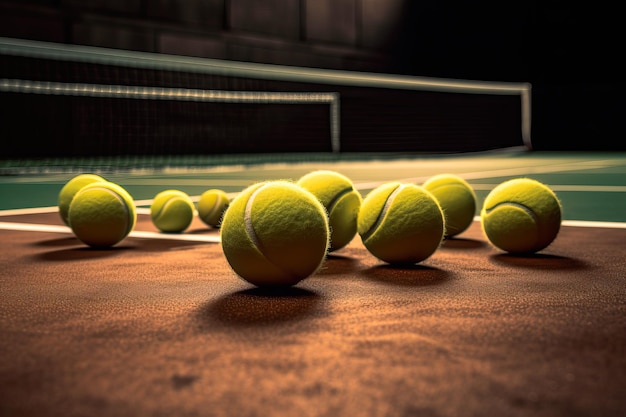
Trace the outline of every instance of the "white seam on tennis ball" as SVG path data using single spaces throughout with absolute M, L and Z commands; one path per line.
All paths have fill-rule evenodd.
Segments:
M 176 196 L 170 196 L 161 206 L 159 210 L 155 213 L 154 218 L 158 220 L 161 216 L 166 210 L 167 207 L 173 203 L 173 199 L 174 200 L 179 198 Z
M 170 205 L 172 205 L 175 201 L 176 197 L 172 196 L 171 196 L 162 204 L 158 212 L 157 211 L 156 217 L 159 219 L 166 213 Z
M 108 188 L 102 187 L 90 187 L 89 190 L 98 190 L 107 192 L 115 197 L 121 203 L 124 208 L 126 212 L 125 221 L 126 219 L 126 225 L 125 229 L 126 231 L 125 235 L 128 235 L 131 231 L 132 227 L 132 223 L 130 220 L 130 210 L 127 203 L 125 199 L 116 192 Z
M 329 215 L 331 213 L 335 206 L 340 200 L 342 197 L 354 191 L 354 188 L 351 186 L 349 186 L 344 189 L 339 192 L 339 193 L 335 194 L 331 200 L 329 201 L 327 209 Z
M 244 226 L 247 234 L 255 246 L 262 252 L 261 247 L 261 243 L 256 233 L 252 224 L 251 213 L 252 209 L 252 205 L 257 194 L 268 185 L 267 184 L 260 187 L 253 191 L 253 192 L 247 200 L 244 212 Z
M 161 213 L 163 210 L 164 204 L 162 204 L 158 211 L 153 212 L 152 210 L 154 210 L 154 202 L 151 207 L 151 216 L 153 219 L 157 219 L 160 217 Z
M 503 201 L 485 210 L 485 214 L 489 214 L 494 210 L 502 206 L 513 206 L 517 207 L 521 209 L 530 215 L 534 219 L 535 223 L 539 223 L 539 218 L 535 212 L 526 206 L 517 202 Z
M 386 201 L 382 208 L 378 214 L 377 219 L 367 232 L 363 234 L 363 240 L 367 240 L 379 227 L 398 194 L 406 187 L 406 184 L 399 184 L 397 188 L 388 196 Z
M 288 269 L 286 269 L 282 266 L 277 264 L 267 257 L 263 249 L 263 246 L 260 240 L 253 227 L 251 215 L 252 207 L 254 200 L 259 192 L 260 192 L 271 184 L 266 184 L 253 191 L 248 200 L 244 211 L 244 226 L 247 233 L 249 237 L 255 246 L 267 261 L 278 269 L 291 276 L 295 273 Z
M 213 215 L 217 213 L 222 204 L 224 200 L 223 196 L 219 194 L 216 194 L 216 200 L 209 213 L 205 216 L 209 218 L 213 217 Z

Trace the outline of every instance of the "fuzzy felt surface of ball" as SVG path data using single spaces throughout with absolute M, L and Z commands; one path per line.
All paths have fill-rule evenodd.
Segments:
M 72 200 L 76 193 L 82 188 L 91 183 L 96 182 L 107 181 L 99 175 L 90 173 L 84 173 L 75 176 L 65 183 L 61 189 L 58 196 L 58 207 L 60 216 L 64 223 L 69 226 L 69 207 Z
M 529 178 L 515 178 L 501 183 L 491 190 L 485 199 L 481 211 L 481 223 L 484 234 L 494 246 L 504 251 L 515 254 L 534 253 L 544 249 L 552 243 L 559 233 L 562 217 L 562 206 L 559 199 L 550 187 L 536 180 Z
M 471 185 L 464 179 L 454 174 L 443 173 L 431 177 L 424 182 L 422 186 L 436 197 L 444 213 L 446 229 L 445 233 L 446 237 L 453 237 L 460 234 L 469 228 L 476 214 L 477 200 L 475 193 Z
M 246 281 L 260 287 L 282 287 L 294 285 L 313 274 L 321 267 L 327 255 L 330 235 L 327 216 L 324 206 L 312 193 L 289 181 L 278 180 L 256 183 L 246 188 L 233 199 L 224 215 L 220 230 L 221 243 L 224 255 L 235 273 Z
M 192 223 L 195 212 L 195 207 L 193 202 L 188 194 L 179 190 L 168 189 L 160 192 L 155 196 L 151 205 L 150 210 L 152 222 L 161 232 L 170 233 L 179 233 L 185 231 Z
M 394 264 L 413 264 L 421 262 L 431 256 L 440 246 L 444 237 L 445 221 L 441 208 L 435 197 L 421 186 L 396 182 L 391 182 L 379 186 L 368 193 L 364 198 L 359 214 L 357 225 L 359 234 L 365 247 L 377 258 L 387 263 Z
M 299 179 L 297 184 L 314 194 L 325 207 L 328 214 L 331 234 L 329 251 L 335 251 L 347 245 L 357 235 L 357 219 L 362 199 L 361 195 L 355 188 L 350 178 L 338 172 L 330 170 L 316 170 L 306 174 Z
M 134 228 L 136 221 L 136 209 L 132 196 L 120 185 L 106 181 L 101 182 L 93 182 L 81 188 L 75 195 L 70 204 L 69 211 L 69 222 L 74 235 L 85 244 L 92 247 L 111 247 L 123 240 Z
M 230 203 L 230 199 L 228 195 L 224 190 L 218 189 L 210 189 L 205 191 L 201 194 L 197 204 L 198 217 L 207 225 L 216 228 L 220 227 L 222 218 L 225 211 Z

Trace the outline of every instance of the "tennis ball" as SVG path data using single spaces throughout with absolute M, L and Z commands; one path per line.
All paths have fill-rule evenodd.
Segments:
M 76 237 L 85 244 L 94 247 L 110 247 L 124 239 L 134 228 L 136 221 L 136 208 L 132 197 L 124 188 L 117 184 L 106 181 L 89 183 L 79 190 L 71 201 L 69 209 L 69 224 Z
M 391 264 L 411 264 L 420 262 L 432 255 L 440 246 L 444 237 L 445 219 L 439 203 L 433 195 L 418 185 L 395 182 L 391 182 L 379 186 L 368 193 L 363 200 L 357 222 L 357 229 L 365 247 L 378 259 Z
M 178 233 L 183 231 L 189 227 L 192 222 L 195 211 L 195 207 L 189 195 L 182 191 L 169 189 L 158 193 L 153 200 L 150 209 L 152 222 L 160 231 L 168 233 Z
M 458 235 L 466 230 L 471 224 L 476 213 L 477 201 L 474 190 L 468 182 L 459 176 L 452 174 L 444 173 L 432 177 L 423 183 L 423 187 L 434 195 L 442 208 L 445 218 L 445 224 L 446 228 L 445 233 L 446 237 L 452 237 Z
M 102 177 L 95 174 L 86 173 L 75 176 L 65 183 L 58 195 L 58 203 L 59 213 L 64 223 L 69 226 L 69 206 L 74 196 L 80 189 L 89 184 L 94 182 L 107 181 Z
M 490 242 L 496 247 L 507 252 L 519 254 L 526 253 L 532 253 L 542 250 L 552 243 L 559 231 L 561 223 L 562 209 L 560 201 L 552 190 L 547 186 L 535 180 L 527 178 L 516 178 L 504 182 L 495 187 L 486 197 L 481 212 L 481 222 L 484 233 Z
M 230 202 L 230 199 L 224 190 L 216 189 L 209 189 L 202 193 L 198 201 L 197 208 L 199 217 L 206 225 L 214 227 L 220 227 L 221 221 L 224 213 Z
M 330 234 L 327 215 L 323 205 L 314 195 L 291 181 L 277 180 L 254 184 L 245 189 L 233 199 L 224 215 L 220 230 L 221 244 L 225 257 L 235 273 L 248 282 L 260 287 L 292 286 L 316 272 L 322 265 L 328 251 Z
M 354 189 L 352 181 L 347 177 L 337 172 L 329 170 L 316 170 L 305 175 L 298 180 L 297 184 L 315 195 L 325 207 L 329 218 L 329 225 L 331 233 L 329 251 L 334 251 L 345 246 L 353 239 L 357 232 L 357 219 L 362 199 L 360 193 Z

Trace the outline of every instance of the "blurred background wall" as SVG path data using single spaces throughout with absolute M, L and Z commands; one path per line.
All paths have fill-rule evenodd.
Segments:
M 530 82 L 533 86 L 533 142 L 536 149 L 608 150 L 626 150 L 626 91 L 621 53 L 624 34 L 616 6 L 607 6 L 547 1 L 503 1 L 329 0 L 0 0 L 0 36 L 189 56 L 309 67 L 481 80 Z

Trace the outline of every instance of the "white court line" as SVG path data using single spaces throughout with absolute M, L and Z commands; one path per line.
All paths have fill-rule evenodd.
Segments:
M 626 222 L 611 222 L 597 221 L 575 220 L 562 220 L 561 225 L 571 227 L 594 228 L 603 228 L 622 229 L 626 229 Z M 481 222 L 481 217 L 476 215 L 473 220 L 476 222 Z
M 508 176 L 528 176 L 533 174 L 590 169 L 596 169 L 599 163 L 603 166 L 613 166 L 618 162 L 607 160 L 581 163 L 577 162 L 547 166 L 527 167 L 463 173 L 456 174 L 467 180 Z M 149 238 L 190 240 L 219 242 L 219 237 L 188 235 L 184 234 L 176 235 L 165 235 L 160 232 L 131 232 L 130 236 Z M 622 186 L 559 185 L 550 185 L 556 191 L 626 192 L 626 187 Z M 70 229 L 63 226 L 36 225 L 19 223 L 0 222 L 0 229 L 11 230 L 34 230 L 33 227 L 39 227 L 38 231 L 71 233 Z M 565 226 L 579 227 L 626 228 L 626 223 L 620 222 L 607 222 L 572 220 L 565 220 L 561 223 Z M 58 211 L 58 206 L 19 209 L 0 210 L 0 217 L 5 216 L 49 213 Z M 390 181 L 382 180 L 383 181 L 355 183 L 354 185 L 357 190 L 370 190 Z M 400 182 L 420 184 L 428 179 L 430 176 L 413 177 L 396 180 Z M 476 184 L 475 188 L 483 190 L 493 188 L 498 184 Z M 153 200 L 135 200 L 136 206 L 149 206 Z M 146 207 L 137 207 L 137 214 L 150 214 L 150 209 Z M 199 196 L 191 196 L 192 200 L 198 202 Z M 229 193 L 229 197 L 232 198 L 239 193 Z M 480 217 L 478 216 L 473 220 L 480 221 Z
M 528 177 L 534 174 L 538 174 L 554 172 L 572 171 L 593 169 L 597 169 L 598 165 L 581 166 L 581 162 L 578 162 L 546 166 L 540 166 L 526 167 L 462 173 L 455 174 L 467 180 L 510 176 L 515 177 L 521 176 Z M 392 182 L 392 180 L 383 180 L 379 181 L 355 184 L 355 188 L 359 190 L 369 190 L 388 182 Z M 594 186 L 565 186 L 550 185 L 550 187 L 562 187 L 563 190 L 572 191 L 584 191 L 597 190 Z M 433 175 L 426 175 L 428 176 L 412 177 L 397 180 L 393 180 L 397 182 L 404 182 L 408 183 L 421 184 Z M 622 192 L 624 187 L 596 186 L 603 191 L 615 191 Z M 602 163 L 601 168 L 622 163 L 606 160 L 604 161 L 592 161 L 595 163 Z
M 168 234 L 156 232 L 142 231 L 133 231 L 127 236 L 129 237 L 149 239 L 169 240 L 195 241 L 199 242 L 216 243 L 220 242 L 219 236 L 209 235 L 175 234 Z M 69 227 L 63 226 L 25 223 L 0 222 L 0 230 L 13 230 L 20 231 L 43 232 L 71 234 L 73 233 Z
M 42 214 L 54 212 L 58 212 L 58 206 L 51 206 L 47 207 L 27 208 L 20 209 L 16 209 L 0 210 L 0 216 L 26 215 L 31 214 Z
M 129 234 L 129 237 L 149 239 L 168 240 L 174 240 L 191 241 L 213 243 L 220 243 L 221 241 L 220 237 L 215 235 L 203 235 L 183 234 L 185 233 L 177 234 L 171 234 L 155 232 L 139 231 L 134 231 Z
M 578 185 L 549 185 L 555 191 L 582 192 L 626 192 L 626 186 Z M 0 210 L 0 217 L 7 216 L 35 214 L 44 214 L 58 211 L 58 206 Z M 378 182 L 358 183 L 354 184 L 355 189 L 362 191 L 374 189 L 378 186 L 391 181 L 376 181 Z M 415 177 L 398 180 L 398 182 L 408 182 L 421 184 L 431 176 Z M 473 184 L 474 190 L 490 190 L 499 184 Z M 146 199 L 144 200 L 135 200 L 136 206 L 151 206 L 153 199 Z M 137 207 L 137 214 L 150 214 L 150 208 Z M 197 202 L 201 196 L 190 196 L 193 202 Z M 226 193 L 230 198 L 234 198 L 238 193 Z M 458 175 L 467 179 L 462 173 Z
M 72 234 L 72 230 L 66 226 L 47 225 L 37 224 L 24 223 L 6 222 L 0 222 L 0 229 L 6 230 L 27 231 L 49 232 L 54 233 L 61 233 Z
M 150 210 L 149 205 L 150 207 L 154 199 L 146 199 L 144 200 L 135 200 L 136 209 L 138 214 L 150 214 Z M 189 196 L 191 200 L 196 203 L 200 200 L 200 195 L 195 196 L 191 195 Z M 231 193 L 226 193 L 228 198 L 232 199 L 239 193 L 233 192 Z M 139 206 L 147 206 L 149 207 L 143 208 Z
M 158 232 L 140 231 L 133 231 L 127 237 L 148 239 L 190 241 L 212 243 L 221 243 L 220 236 L 210 235 L 195 235 L 182 233 L 180 234 L 167 234 Z M 4 222 L 0 222 L 0 230 L 8 230 L 55 233 L 72 234 L 71 228 L 64 226 L 26 223 Z M 626 229 L 626 223 L 620 222 L 606 222 L 590 221 L 568 220 L 563 220 L 561 225 L 572 227 L 599 228 Z M 480 222 L 480 216 L 476 216 L 473 221 Z
M 626 229 L 626 223 L 620 222 L 607 222 L 591 221 L 569 220 L 563 220 L 562 223 L 563 226 L 579 227 L 596 228 L 609 228 Z
M 151 215 L 151 208 L 149 207 L 137 207 L 136 209 L 136 213 L 139 214 L 147 215 Z M 197 216 L 198 214 L 197 210 L 194 210 L 194 216 Z M 146 204 L 144 205 L 148 205 L 150 204 Z
M 556 192 L 562 191 L 563 192 L 617 192 L 619 193 L 626 192 L 626 186 L 613 186 L 591 185 L 550 185 L 551 189 Z M 490 190 L 494 188 L 500 184 L 493 184 L 482 183 L 478 184 L 473 184 L 472 187 L 475 190 Z

